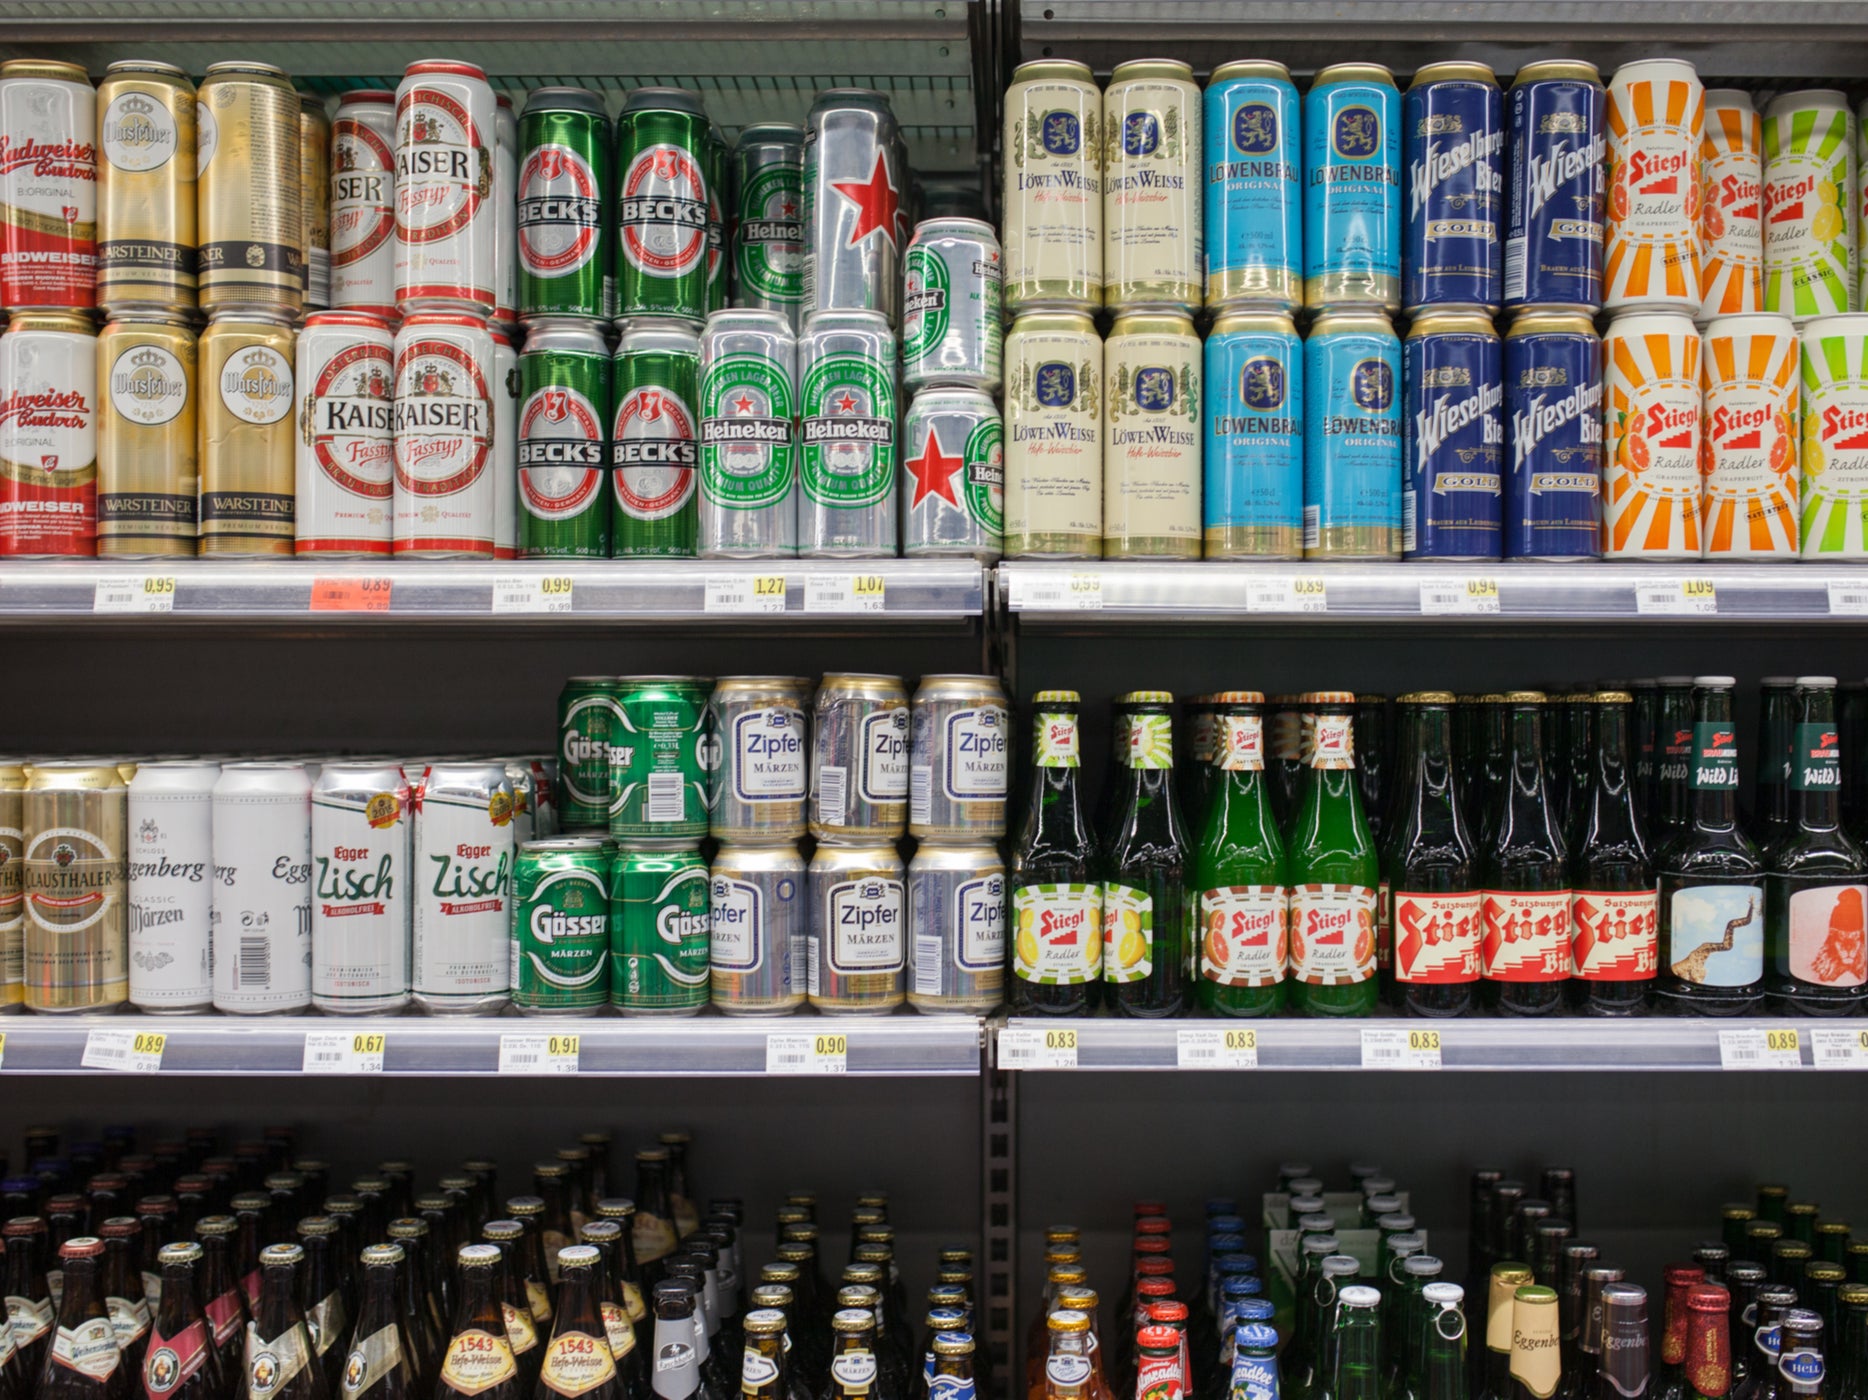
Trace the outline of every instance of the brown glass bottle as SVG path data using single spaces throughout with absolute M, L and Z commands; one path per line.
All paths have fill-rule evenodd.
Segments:
M 623 1393 L 601 1307 L 601 1252 L 593 1245 L 571 1245 L 559 1251 L 559 1280 L 553 1329 L 545 1351 L 535 1394 L 538 1400 L 589 1395 L 592 1400 L 619 1400 Z
M 542 1338 L 548 1332 L 553 1316 L 549 1262 L 545 1255 L 543 1239 L 544 1201 L 535 1195 L 510 1197 L 506 1203 L 507 1217 L 521 1223 L 525 1233 L 516 1253 L 508 1252 L 508 1268 L 517 1267 L 531 1311 L 539 1326 Z
M 104 1220 L 100 1231 L 105 1247 L 100 1274 L 106 1310 L 132 1378 L 140 1375 L 152 1321 L 140 1262 L 141 1229 L 135 1217 L 117 1216 Z
M 639 1344 L 615 1266 L 622 1230 L 615 1221 L 592 1218 L 580 1228 L 580 1243 L 596 1248 L 599 1253 L 596 1287 L 605 1334 L 618 1375 L 621 1395 L 627 1400 L 647 1400 L 648 1388 L 646 1360 L 643 1349 Z
M 522 1386 L 520 1370 L 507 1337 L 508 1324 L 502 1308 L 499 1282 L 506 1258 L 497 1244 L 463 1246 L 457 1259 L 461 1295 L 434 1394 L 440 1400 L 458 1393 L 486 1400 L 529 1400 L 532 1391 Z
M 1791 829 L 1793 803 L 1790 778 L 1793 732 L 1797 722 L 1796 679 L 1784 676 L 1766 676 L 1760 681 L 1758 730 L 1753 759 L 1754 778 L 1751 804 L 1747 811 L 1747 825 L 1761 848 L 1767 851 Z
M 195 1232 L 203 1253 L 198 1275 L 196 1294 L 204 1311 L 223 1375 L 227 1377 L 230 1385 L 237 1385 L 242 1374 L 244 1358 L 244 1333 L 250 1314 L 245 1294 L 234 1273 L 232 1250 L 239 1225 L 230 1215 L 209 1215 L 196 1222 Z
M 1398 703 L 1405 730 L 1401 747 L 1411 770 L 1394 775 L 1397 798 L 1383 850 L 1383 873 L 1392 931 L 1392 963 L 1401 1009 L 1410 1016 L 1455 1017 L 1474 1010 L 1481 960 L 1480 897 L 1474 848 L 1452 764 L 1451 743 L 1454 696 L 1449 692 L 1425 691 L 1401 696 Z
M 436 1377 L 421 1370 L 411 1338 L 411 1325 L 401 1298 L 401 1275 L 407 1263 L 406 1252 L 394 1243 L 367 1246 L 361 1253 L 362 1291 L 357 1320 L 345 1348 L 339 1388 L 343 1400 L 423 1400 L 433 1392 Z
M 691 1281 L 685 1278 L 667 1278 L 653 1288 L 654 1316 L 652 1390 L 657 1400 L 695 1400 L 704 1393 L 698 1335 L 698 1301 Z
M 305 1264 L 305 1251 L 295 1243 L 264 1246 L 259 1255 L 261 1280 L 259 1298 L 246 1331 L 243 1366 L 244 1394 L 250 1399 L 289 1396 L 294 1400 L 333 1400 L 319 1365 L 298 1297 L 298 1276 Z
M 40 1216 L 11 1218 L 4 1227 L 3 1234 L 6 1251 L 6 1293 L 7 1326 L 14 1343 L 18 1373 L 27 1379 L 27 1392 L 35 1388 L 56 1327 L 56 1311 L 52 1302 L 44 1264 L 46 1225 Z
M 270 1241 L 271 1199 L 261 1192 L 243 1192 L 232 1197 L 230 1208 L 238 1226 L 234 1255 L 234 1266 L 243 1291 L 249 1316 L 257 1309 L 262 1280 L 259 1254 Z
M 163 1283 L 161 1301 L 148 1341 L 141 1372 L 141 1391 L 150 1400 L 228 1400 L 231 1382 L 214 1341 L 213 1330 L 199 1299 L 199 1278 L 205 1252 L 199 1244 L 190 1242 L 163 1246 L 157 1257 Z
M 674 1209 L 670 1194 L 668 1151 L 661 1146 L 639 1149 L 635 1155 L 637 1174 L 635 1200 L 636 1212 L 632 1224 L 636 1259 L 642 1271 L 645 1286 L 651 1286 L 661 1278 L 661 1261 L 673 1251 L 677 1242 Z
M 298 1272 L 299 1303 L 311 1338 L 313 1351 L 329 1391 L 335 1396 L 340 1386 L 352 1317 L 343 1294 L 336 1250 L 341 1226 L 329 1216 L 308 1216 L 297 1223 L 296 1231 L 306 1259 Z
M 501 1262 L 494 1278 L 509 1346 L 520 1375 L 520 1393 L 530 1395 L 536 1384 L 545 1330 L 532 1310 L 530 1295 L 524 1284 L 522 1254 L 525 1236 L 524 1226 L 514 1220 L 490 1220 L 481 1230 L 486 1240 L 501 1251 Z
M 59 1248 L 64 1281 L 56 1326 L 39 1375 L 33 1400 L 130 1400 L 136 1373 L 123 1359 L 102 1293 L 100 1270 L 105 1248 L 103 1240 L 90 1236 L 75 1236 Z
M 1491 837 L 1482 852 L 1484 967 L 1489 1002 L 1506 1015 L 1548 1015 L 1560 1010 L 1571 963 L 1569 857 L 1547 787 L 1542 742 L 1543 693 L 1516 690 L 1502 697 L 1507 714 L 1508 761 Z
M 533 1169 L 535 1193 L 543 1204 L 538 1219 L 540 1245 L 549 1281 L 554 1284 L 558 1281 L 557 1260 L 560 1251 L 574 1242 L 574 1227 L 571 1218 L 571 1171 L 564 1162 L 536 1162 Z
M 1632 696 L 1619 690 L 1594 694 L 1594 749 L 1589 782 L 1581 800 L 1576 849 L 1571 862 L 1572 1005 L 1587 1014 L 1611 1016 L 1635 1014 L 1644 1008 L 1657 971 L 1658 915 L 1654 867 L 1633 802 L 1627 750 Z
M 745 1346 L 740 1369 L 740 1393 L 744 1400 L 790 1400 L 791 1395 L 786 1352 L 786 1317 L 779 1309 L 756 1307 L 746 1315 L 744 1328 Z
M 412 1368 L 424 1390 L 432 1389 L 445 1334 L 437 1311 L 438 1301 L 427 1284 L 432 1275 L 427 1259 L 430 1243 L 428 1222 L 415 1216 L 392 1220 L 387 1227 L 390 1242 L 402 1248 L 405 1260 L 396 1269 L 396 1282 L 404 1329 L 403 1342 L 410 1355 Z

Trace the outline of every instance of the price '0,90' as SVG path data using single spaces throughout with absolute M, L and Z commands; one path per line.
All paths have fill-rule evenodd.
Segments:
M 847 1036 L 840 1034 L 821 1034 L 814 1037 L 813 1049 L 816 1055 L 847 1055 Z

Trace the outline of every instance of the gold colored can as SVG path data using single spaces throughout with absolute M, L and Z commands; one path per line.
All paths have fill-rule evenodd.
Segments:
M 1003 231 L 1004 301 L 1008 314 L 1042 304 L 1087 309 L 1101 305 L 1103 293 L 1102 94 L 1088 65 L 1071 60 L 1049 59 L 1020 64 L 1005 93 L 1003 141 L 1005 168 Z
M 301 194 L 301 102 L 287 75 L 275 66 L 251 62 L 210 63 L 197 95 L 199 170 L 197 193 L 199 253 L 199 304 L 203 313 L 269 309 L 296 318 L 304 301 L 304 235 Z
M 178 315 L 194 313 L 197 302 L 196 92 L 193 83 L 179 67 L 156 61 L 126 60 L 110 64 L 97 92 L 98 120 L 97 196 L 98 228 L 97 304 L 112 317 L 132 308 Z
M 331 218 L 330 214 L 332 126 L 322 98 L 300 91 L 300 177 L 306 310 L 327 309 L 331 304 Z
M 1104 347 L 1092 319 L 1083 311 L 1028 311 L 1015 319 L 1005 340 L 1004 443 L 1005 557 L 1098 558 L 1101 554 L 1103 479 L 1103 434 L 1100 411 Z
M 200 338 L 199 458 L 201 471 L 200 552 L 204 555 L 290 555 L 295 551 L 294 332 L 282 319 L 265 317 L 251 311 L 237 315 L 217 314 Z
M 34 764 L 27 773 L 22 805 L 23 974 L 25 1007 L 39 1012 L 83 1012 L 110 1008 L 127 1000 L 127 789 L 116 766 L 73 763 Z
M 1105 558 L 1200 558 L 1202 550 L 1202 347 L 1188 312 L 1175 306 L 1119 310 L 1104 347 L 1103 554 Z
M 197 337 L 192 327 L 157 312 L 122 314 L 108 323 L 98 336 L 98 555 L 121 557 L 191 556 L 196 552 L 198 495 L 200 483 L 197 431 Z
M 1104 96 L 1103 124 L 1104 154 L 1104 303 L 1112 309 L 1159 302 L 1199 308 L 1204 296 L 1205 268 L 1202 246 L 1203 196 L 1201 129 L 1203 96 L 1187 64 L 1174 60 L 1146 59 L 1116 64 Z
M 26 767 L 16 760 L 0 760 L 0 1014 L 23 1010 L 23 941 L 24 919 L 22 880 L 23 862 L 23 808 Z

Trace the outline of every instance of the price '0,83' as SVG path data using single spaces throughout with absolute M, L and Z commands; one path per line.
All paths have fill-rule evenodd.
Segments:
M 1235 1029 L 1224 1031 L 1224 1045 L 1227 1050 L 1257 1050 L 1255 1029 Z
M 1437 1051 L 1441 1049 L 1440 1035 L 1438 1031 L 1409 1031 L 1409 1049 L 1413 1051 Z
M 1077 1031 L 1068 1029 L 1047 1030 L 1045 1034 L 1045 1044 L 1047 1049 L 1058 1050 L 1077 1050 Z

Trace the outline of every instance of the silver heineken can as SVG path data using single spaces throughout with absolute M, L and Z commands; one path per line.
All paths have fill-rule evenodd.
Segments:
M 700 427 L 699 553 L 702 558 L 752 558 L 792 556 L 798 552 L 799 514 L 796 433 L 797 339 L 785 314 L 773 310 L 737 309 L 712 313 L 701 336 Z
M 225 765 L 212 791 L 214 889 L 212 899 L 213 1008 L 219 1012 L 254 1015 L 302 1012 L 311 1006 L 311 923 L 310 780 L 303 763 L 260 761 Z
M 961 385 L 996 393 L 1002 378 L 1003 338 L 1001 306 L 1003 273 L 1000 245 L 991 225 L 975 218 L 941 217 L 919 223 L 905 255 L 901 335 L 904 382 L 912 389 L 935 385 Z
M 808 869 L 811 917 L 807 956 L 809 1001 L 823 1014 L 881 1013 L 900 1007 L 904 999 L 906 916 L 902 861 L 891 844 L 860 846 L 819 846 Z
M 900 266 L 900 205 L 905 186 L 897 152 L 899 128 L 885 95 L 868 89 L 844 88 L 820 91 L 810 111 L 804 140 L 803 179 L 805 246 L 802 301 L 806 313 L 827 310 L 869 310 L 881 313 L 892 326 L 899 320 Z
M 990 565 L 1002 555 L 1005 492 L 1003 419 L 991 396 L 983 390 L 963 387 L 933 387 L 918 392 L 904 417 L 902 434 L 904 465 L 900 497 L 902 551 L 907 557 L 932 556 L 972 557 Z
M 998 678 L 984 675 L 924 675 L 914 695 L 911 715 L 910 834 L 923 841 L 972 844 L 999 839 L 1005 834 L 1009 772 L 1011 713 Z
M 710 705 L 719 758 L 712 771 L 709 809 L 711 834 L 721 841 L 739 844 L 794 843 L 805 834 L 809 754 L 806 697 L 788 677 L 722 677 L 716 681 Z
M 781 123 L 763 123 L 743 128 L 732 155 L 735 218 L 733 222 L 734 306 L 775 310 L 785 315 L 796 331 L 802 318 L 804 235 L 802 200 L 803 130 L 799 126 Z
M 428 762 L 419 781 L 410 776 L 415 814 L 411 867 L 420 873 L 413 882 L 411 986 L 413 1005 L 430 1014 L 493 1015 L 508 1003 L 510 987 L 510 932 L 513 858 L 512 794 L 502 763 L 435 760 Z
M 212 1007 L 211 940 L 214 878 L 212 793 L 221 771 L 217 763 L 185 760 L 140 763 L 128 786 L 128 907 L 129 1000 L 140 1010 L 153 1014 L 201 1012 Z
M 810 313 L 799 346 L 800 479 L 802 488 L 799 527 L 800 554 L 806 557 L 887 558 L 897 555 L 898 362 L 895 338 L 880 312 L 836 309 Z
M 921 845 L 908 869 L 909 926 L 907 1000 L 923 1012 L 965 1013 L 993 1010 L 1002 1000 L 1004 973 L 1005 876 L 1003 859 L 992 845 L 944 846 Z
M 820 841 L 838 844 L 863 844 L 897 839 L 905 833 L 909 790 L 909 711 L 907 694 L 899 677 L 873 674 L 827 673 L 816 695 L 813 724 L 810 832 Z
M 710 978 L 712 1006 L 726 1015 L 767 1015 L 793 1012 L 806 1001 L 808 925 L 806 863 L 794 845 L 759 847 L 730 845 L 720 847 L 711 866 Z
M 313 876 L 312 931 L 312 1004 L 326 1013 L 354 1014 L 397 1011 L 408 1005 L 410 980 L 411 816 L 408 783 L 394 762 L 332 762 L 322 765 L 312 791 L 311 826 Z
M 530 841 L 544 838 L 539 830 L 537 777 L 533 771 L 533 766 L 528 760 L 507 758 L 501 763 L 513 794 L 513 811 L 512 822 L 515 850 Z

